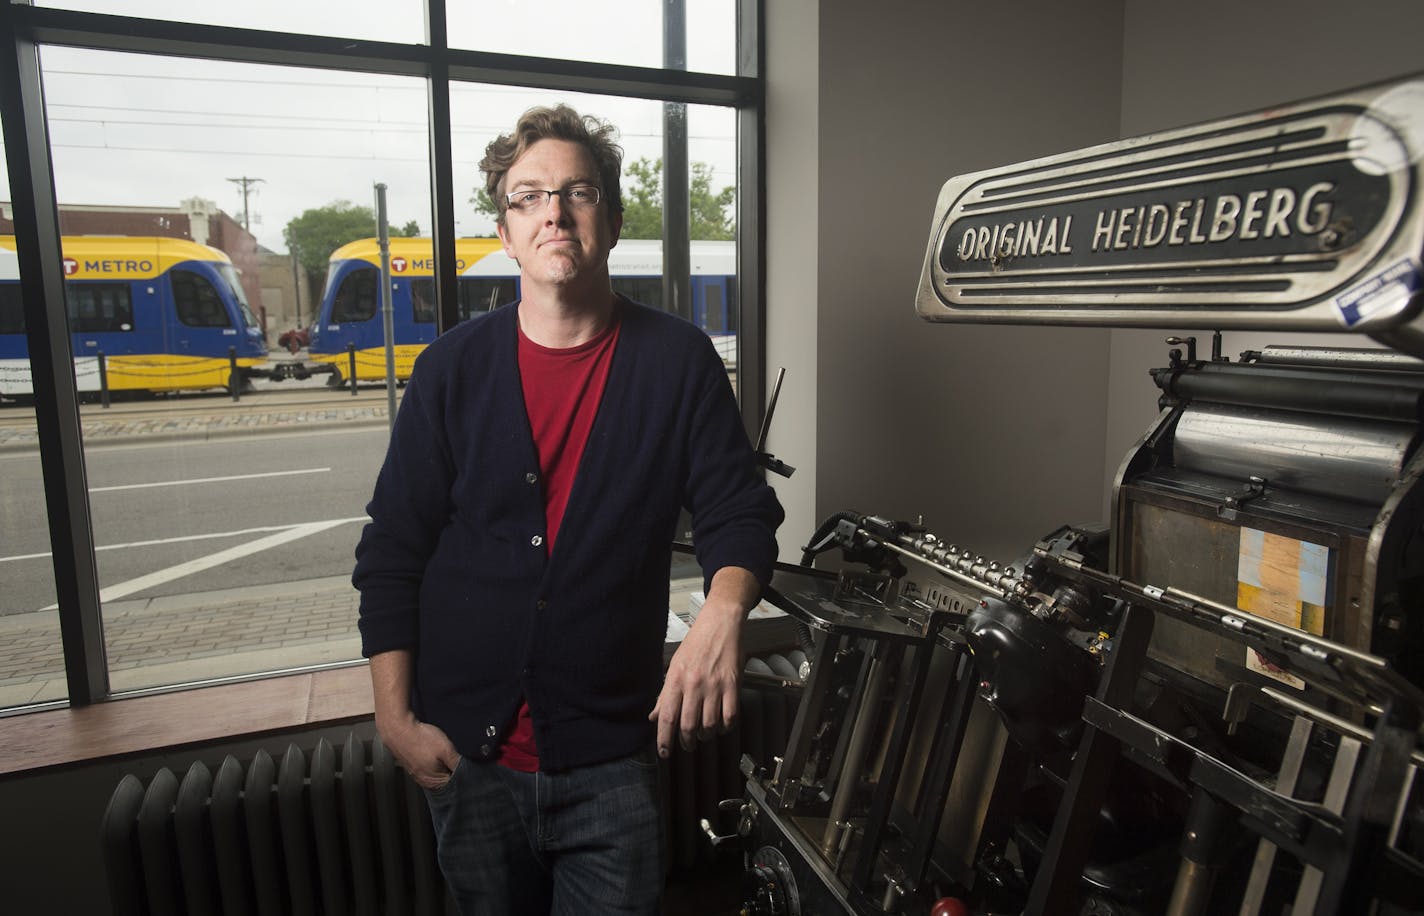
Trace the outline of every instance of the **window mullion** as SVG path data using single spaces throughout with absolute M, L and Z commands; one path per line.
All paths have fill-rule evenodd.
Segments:
M 64 288 L 63 261 L 37 45 L 17 30 L 9 2 L 0 5 L 0 117 L 4 123 L 6 159 L 13 196 L 13 212 L 21 291 L 33 383 L 34 402 L 69 700 L 71 705 L 86 705 L 109 695 L 109 685 L 91 519 Z

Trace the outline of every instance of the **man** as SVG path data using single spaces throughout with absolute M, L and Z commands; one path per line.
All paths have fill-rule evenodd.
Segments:
M 655 753 L 666 757 L 675 738 L 687 747 L 730 726 L 737 713 L 741 626 L 771 572 L 782 508 L 757 472 L 724 369 L 708 338 L 689 323 L 620 298 L 611 289 L 607 258 L 621 230 L 620 154 L 610 127 L 563 107 L 527 111 L 512 134 L 492 141 L 482 162 L 504 249 L 521 267 L 521 299 L 448 331 L 421 354 L 406 392 L 357 551 L 363 650 L 370 659 L 378 733 L 428 796 L 443 870 L 464 914 L 658 912 L 663 876 Z M 703 610 L 662 676 L 670 544 L 682 506 L 689 508 L 707 595 Z

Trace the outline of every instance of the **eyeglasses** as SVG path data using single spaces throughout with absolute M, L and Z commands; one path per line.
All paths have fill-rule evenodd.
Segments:
M 577 185 L 562 189 L 539 189 L 525 188 L 506 195 L 508 208 L 520 212 L 536 212 L 546 206 L 552 197 L 559 196 L 564 206 L 579 209 L 593 208 L 601 201 L 601 191 L 597 186 Z

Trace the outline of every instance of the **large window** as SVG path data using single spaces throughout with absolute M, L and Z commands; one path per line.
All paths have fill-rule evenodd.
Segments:
M 30 394 L 12 386 L 29 372 L 14 253 L 0 250 L 0 341 L 16 344 L 0 358 L 0 418 L 29 428 L 23 448 L 0 435 L 1 627 L 24 616 L 28 641 L 0 647 L 0 709 L 65 699 L 65 672 L 102 670 L 78 704 L 111 695 L 358 660 L 356 596 L 349 583 L 352 553 L 389 434 L 374 187 L 383 184 L 393 244 L 391 287 L 396 384 L 444 317 L 463 320 L 517 298 L 517 277 L 498 249 L 476 166 L 487 143 L 531 106 L 565 103 L 615 123 L 626 151 L 624 185 L 629 211 L 614 281 L 636 299 L 681 313 L 719 339 L 735 379 L 738 204 L 758 176 L 739 173 L 738 162 L 756 162 L 737 126 L 755 122 L 755 81 L 735 74 L 739 17 L 755 16 L 754 0 L 448 4 L 449 49 L 427 50 L 423 1 L 223 4 L 211 0 L 43 0 L 12 12 L 21 41 L 44 35 L 38 59 L 44 111 L 8 101 L 0 114 L 31 138 L 48 136 L 54 187 L 15 188 L 59 220 L 61 251 L 32 226 L 14 223 L 15 246 L 33 245 L 68 291 L 64 302 L 47 303 L 69 334 L 82 439 L 78 456 L 66 440 L 37 448 Z M 667 305 L 663 221 L 666 146 L 672 143 L 689 163 L 691 264 L 672 270 L 694 289 L 691 300 Z M 82 526 L 93 549 L 51 556 L 44 525 L 45 487 L 58 481 L 87 509 L 64 521 Z M 663 11 L 682 8 L 687 36 L 686 58 L 654 76 L 636 68 L 665 68 Z M 54 585 L 86 567 L 97 569 L 97 587 L 73 600 Z M 100 631 L 103 643 L 58 640 L 60 618 Z M 274 381 L 282 364 L 296 361 L 311 376 Z M 368 39 L 339 52 L 318 36 Z M 430 114 L 448 94 L 449 123 L 431 123 Z M 291 67 L 267 63 L 279 40 Z M 296 33 L 254 42 L 252 29 Z M 95 14 L 135 17 L 123 30 Z M 302 334 L 278 345 L 277 331 L 300 326 Z M 458 238 L 455 261 L 445 262 L 444 245 Z M 57 287 L 25 276 L 26 289 Z

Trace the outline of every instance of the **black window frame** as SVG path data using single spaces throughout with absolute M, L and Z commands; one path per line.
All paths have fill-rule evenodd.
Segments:
M 450 48 L 446 31 L 446 0 L 423 0 L 427 41 L 415 45 L 160 20 L 32 6 L 0 0 L 0 112 L 10 181 L 26 340 L 36 386 L 35 407 L 67 684 L 67 700 L 28 707 L 82 706 L 114 697 L 108 674 L 76 387 L 71 369 L 58 212 L 43 96 L 39 49 L 47 45 L 419 77 L 426 79 L 433 211 L 432 230 L 441 332 L 459 322 L 458 272 L 455 251 L 455 201 L 467 197 L 466 178 L 456 181 L 451 157 L 450 83 L 465 82 L 653 99 L 664 103 L 671 125 L 686 105 L 728 106 L 737 112 L 739 339 L 738 387 L 744 419 L 750 431 L 759 427 L 765 395 L 764 313 L 764 88 L 763 0 L 737 0 L 737 74 L 729 76 L 686 71 L 685 40 L 674 25 L 665 29 L 665 67 L 653 68 L 509 55 Z M 664 277 L 685 284 L 689 281 L 686 252 L 673 244 L 665 254 Z M 677 191 L 685 177 L 686 137 L 670 130 L 668 144 L 682 144 L 682 172 L 667 165 L 665 184 Z M 685 194 L 671 193 L 666 203 L 669 221 L 685 215 Z M 664 24 L 676 23 L 680 2 L 670 0 Z

